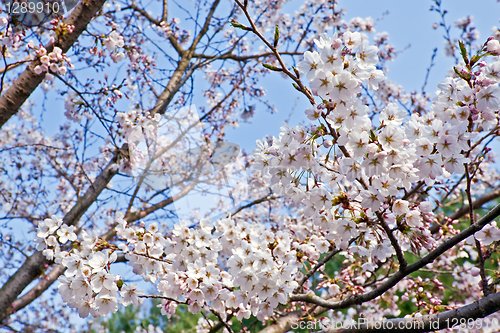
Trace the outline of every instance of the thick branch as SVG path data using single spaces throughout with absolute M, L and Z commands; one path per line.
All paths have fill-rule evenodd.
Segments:
M 36 75 L 33 69 L 40 64 L 39 59 L 30 63 L 13 84 L 0 98 L 0 128 L 15 114 L 26 100 L 42 81 L 46 74 Z M 85 29 L 96 13 L 101 9 L 106 0 L 86 0 L 80 2 L 73 10 L 68 18 L 64 20 L 64 24 L 73 25 L 75 26 L 74 30 L 59 37 L 53 45 L 49 43 L 46 47 L 47 51 L 51 52 L 54 46 L 60 47 L 64 53 L 68 51 Z
M 161 21 L 163 22 L 167 22 L 168 18 L 168 0 L 163 0 L 163 8 Z
M 482 205 L 500 197 L 500 188 L 499 188 L 484 195 L 480 197 L 475 201 L 473 202 L 472 207 L 474 210 L 482 207 Z M 454 220 L 458 219 L 463 216 L 469 212 L 469 204 L 460 209 L 449 216 L 449 220 Z M 434 224 L 430 229 L 431 233 L 434 234 L 438 232 L 441 226 L 440 224 Z
M 454 325 L 464 322 L 463 319 L 475 320 L 479 318 L 483 318 L 499 310 L 500 310 L 500 293 L 488 295 L 480 300 L 465 306 L 451 310 L 426 316 L 410 318 L 400 318 L 390 319 L 383 322 L 372 322 L 350 328 L 325 330 L 329 333 L 378 333 L 382 332 L 386 333 L 409 332 L 415 333 L 435 331 L 450 328 Z M 487 326 L 487 322 L 483 322 L 483 326 Z

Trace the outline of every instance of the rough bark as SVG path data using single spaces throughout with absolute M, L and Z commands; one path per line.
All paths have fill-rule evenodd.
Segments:
M 0 98 L 0 128 L 14 115 L 42 81 L 45 77 L 45 73 L 39 75 L 35 74 L 34 69 L 41 62 L 38 60 L 31 62 L 4 94 Z M 60 47 L 63 52 L 67 52 L 86 28 L 89 23 L 96 13 L 101 9 L 106 0 L 83 0 L 74 9 L 68 18 L 64 20 L 64 24 L 74 25 L 75 29 L 71 32 L 58 37 L 54 44 L 49 44 L 45 47 L 49 53 L 56 46 Z
M 0 317 L 0 322 L 7 317 L 9 313 L 15 313 L 29 304 L 35 299 L 39 297 L 44 291 L 48 289 L 61 274 L 67 269 L 61 265 L 56 265 L 50 270 L 51 271 L 42 278 L 37 284 L 37 285 L 30 290 L 22 296 L 17 299 L 12 303 L 8 312 L 4 312 Z M 36 253 L 41 253 L 40 251 Z

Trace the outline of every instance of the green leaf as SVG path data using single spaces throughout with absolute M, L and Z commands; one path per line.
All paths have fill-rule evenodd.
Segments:
M 263 66 L 264 67 L 270 70 L 275 71 L 282 71 L 282 69 L 277 67 L 270 64 L 262 64 Z

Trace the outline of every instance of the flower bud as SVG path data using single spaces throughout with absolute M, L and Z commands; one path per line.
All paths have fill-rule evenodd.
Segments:
M 470 274 L 475 277 L 479 275 L 480 271 L 480 269 L 476 267 L 473 267 L 472 269 L 471 267 Z

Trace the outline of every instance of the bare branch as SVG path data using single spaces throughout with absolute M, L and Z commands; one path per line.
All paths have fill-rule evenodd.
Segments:
M 260 203 L 268 201 L 274 200 L 278 197 L 275 197 L 270 194 L 269 194 L 265 196 L 265 197 L 257 199 L 245 205 L 238 208 L 233 212 L 230 214 L 233 216 L 237 214 L 241 211 L 245 209 L 253 206 Z
M 133 3 L 130 7 L 130 8 L 138 12 L 150 22 L 158 26 L 162 25 L 161 24 L 161 21 L 154 18 L 148 13 L 143 9 L 134 4 Z M 171 44 L 177 52 L 178 54 L 182 56 L 185 52 L 185 51 L 181 46 L 174 35 L 170 34 L 168 38 Z
M 220 55 L 215 55 L 195 54 L 194 53 L 193 58 L 213 59 L 229 59 L 237 61 L 246 61 L 251 59 L 255 59 L 272 56 L 275 53 L 271 52 L 265 52 L 258 54 L 238 56 L 233 54 L 232 52 L 228 52 Z M 297 55 L 301 55 L 304 53 L 298 52 L 282 52 L 279 54 L 284 55 L 291 55 L 289 56 Z

